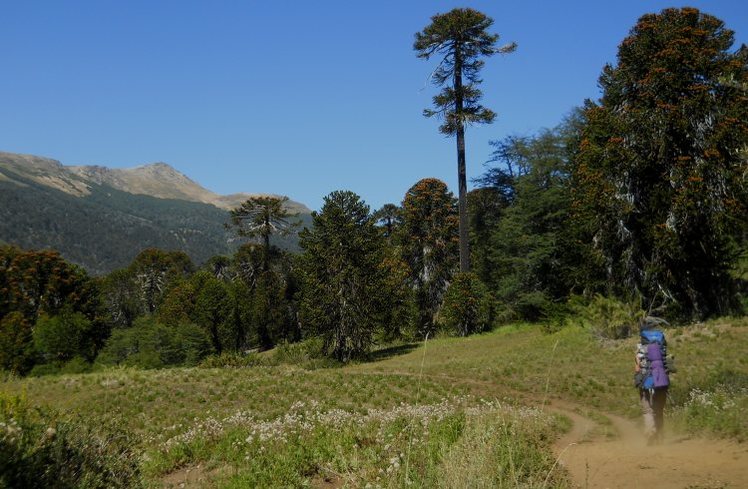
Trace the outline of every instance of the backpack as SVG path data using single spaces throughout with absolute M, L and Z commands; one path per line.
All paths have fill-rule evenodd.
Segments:
M 667 388 L 670 383 L 668 374 L 667 359 L 667 349 L 665 337 L 662 331 L 651 329 L 643 329 L 640 334 L 640 343 L 638 346 L 637 354 L 641 370 L 635 377 L 635 385 L 641 389 L 654 390 Z

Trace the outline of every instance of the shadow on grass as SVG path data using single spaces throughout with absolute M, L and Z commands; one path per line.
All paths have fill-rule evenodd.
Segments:
M 420 346 L 420 343 L 407 343 L 403 344 L 385 348 L 371 352 L 364 358 L 364 361 L 369 362 L 376 362 L 385 360 L 397 356 L 406 354 L 411 352 Z

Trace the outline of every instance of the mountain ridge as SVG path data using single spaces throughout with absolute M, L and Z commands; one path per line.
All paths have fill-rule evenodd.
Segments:
M 49 158 L 0 152 L 0 245 L 17 245 L 25 249 L 53 249 L 59 251 L 65 259 L 82 266 L 92 275 L 102 275 L 127 266 L 140 251 L 149 247 L 185 251 L 197 265 L 217 255 L 231 255 L 246 239 L 239 239 L 227 225 L 230 220 L 229 209 L 247 199 L 251 194 L 220 196 L 205 189 L 165 163 L 145 165 L 131 169 L 115 170 L 100 166 L 66 167 L 56 160 Z M 273 244 L 287 250 L 298 250 L 298 236 L 294 234 L 288 236 L 273 236 Z M 312 219 L 305 205 L 293 202 L 286 207 L 306 224 Z M 153 192 L 157 196 L 137 192 Z
M 218 194 L 207 189 L 167 163 L 163 162 L 150 163 L 128 168 L 111 168 L 100 165 L 79 165 L 67 166 L 54 159 L 35 155 L 0 152 L 0 179 L 10 179 L 1 170 L 5 168 L 25 176 L 38 183 L 80 197 L 90 194 L 90 184 L 107 185 L 118 190 L 137 195 L 146 195 L 157 198 L 182 200 L 209 204 L 225 210 L 231 210 L 252 197 L 274 195 L 265 193 L 237 193 L 225 195 Z M 292 213 L 311 213 L 310 209 L 302 203 L 289 200 L 286 207 Z

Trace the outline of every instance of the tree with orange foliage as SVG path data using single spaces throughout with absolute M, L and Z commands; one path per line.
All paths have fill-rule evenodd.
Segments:
M 414 288 L 419 315 L 419 328 L 423 334 L 433 332 L 435 326 L 435 316 L 441 304 L 444 293 L 451 278 L 458 268 L 459 248 L 457 201 L 444 182 L 433 178 L 427 178 L 419 181 L 407 191 L 402 206 L 402 224 L 400 228 L 403 258 L 410 268 L 410 282 Z
M 721 20 L 692 8 L 672 8 L 642 16 L 620 45 L 616 66 L 605 66 L 599 82 L 604 94 L 598 103 L 588 102 L 584 111 L 585 121 L 573 169 L 573 207 L 578 223 L 601 264 L 607 289 L 619 295 L 643 299 L 645 308 L 666 307 L 687 317 L 703 317 L 730 312 L 735 296 L 735 284 L 730 272 L 740 248 L 745 246 L 748 210 L 747 160 L 745 152 L 748 145 L 748 98 L 740 86 L 748 80 L 748 57 L 745 49 L 732 52 L 733 34 Z

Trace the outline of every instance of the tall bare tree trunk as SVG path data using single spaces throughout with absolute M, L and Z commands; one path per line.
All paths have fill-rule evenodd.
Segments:
M 467 204 L 466 164 L 463 113 L 462 64 L 461 53 L 459 45 L 455 49 L 455 63 L 454 78 L 455 100 L 455 115 L 458 119 L 456 136 L 457 144 L 458 186 L 459 225 L 460 272 L 470 272 L 470 267 Z

